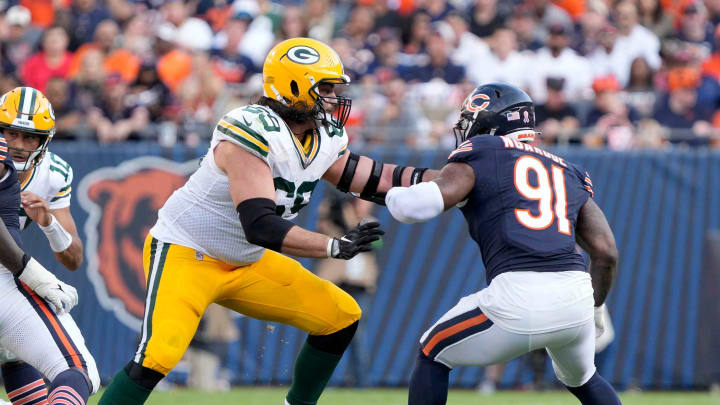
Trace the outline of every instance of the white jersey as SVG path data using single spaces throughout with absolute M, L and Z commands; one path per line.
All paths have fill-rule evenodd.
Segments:
M 310 197 L 319 180 L 332 164 L 346 151 L 348 139 L 344 131 L 318 123 L 318 131 L 302 145 L 282 119 L 268 107 L 252 105 L 232 110 L 220 120 L 214 131 L 209 150 L 198 169 L 184 186 L 174 192 L 158 213 L 158 221 L 149 232 L 158 240 L 185 246 L 194 249 L 200 253 L 234 266 L 245 265 L 260 260 L 265 248 L 251 244 L 247 240 L 230 194 L 228 177 L 214 162 L 213 149 L 222 141 L 232 142 L 266 162 L 270 168 L 276 192 L 277 213 L 285 219 L 293 219 L 301 209 L 309 203 Z
M 34 193 L 45 199 L 48 203 L 50 209 L 59 209 L 69 207 L 71 196 L 71 185 L 73 178 L 73 174 L 71 166 L 54 153 L 47 151 L 44 157 L 39 164 L 33 167 L 27 177 L 21 184 L 21 191 L 29 191 Z M 0 265 L 0 295 L 15 288 L 14 283 L 14 278 L 9 271 Z M 24 231 L 32 222 L 25 212 L 22 206 L 18 207 L 19 213 L 20 229 Z
M 28 176 L 21 184 L 21 191 L 28 191 L 38 195 L 46 200 L 51 210 L 66 208 L 70 206 L 71 194 L 71 185 L 73 178 L 73 172 L 71 166 L 57 155 L 48 150 L 39 164 L 32 168 Z M 26 229 L 32 222 L 20 206 L 20 225 L 21 229 Z
M 48 306 L 20 286 L 8 270 L 0 265 L 0 307 L 5 308 L 0 313 L 0 363 L 12 362 L 19 359 L 31 365 L 51 380 L 64 371 L 72 367 L 82 366 L 92 382 L 91 392 L 96 392 L 100 385 L 100 379 L 95 361 L 85 344 L 83 336 L 69 313 L 57 315 Z M 49 150 L 39 164 L 32 168 L 28 176 L 21 184 L 21 190 L 33 192 L 46 200 L 51 210 L 69 207 L 71 197 L 72 169 L 69 164 Z M 17 207 L 20 211 L 20 227 L 25 230 L 32 222 L 21 207 Z M 72 360 L 72 351 L 77 351 L 77 363 Z

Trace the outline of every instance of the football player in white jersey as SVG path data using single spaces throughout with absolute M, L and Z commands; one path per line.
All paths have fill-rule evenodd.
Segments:
M 284 401 L 289 405 L 315 405 L 356 330 L 361 310 L 355 301 L 337 286 L 312 274 L 285 254 L 304 257 L 350 259 L 359 252 L 371 250 L 371 243 L 381 236 L 378 223 L 359 224 L 340 239 L 303 229 L 289 221 L 305 206 L 321 177 L 344 192 L 357 192 L 361 198 L 384 203 L 384 193 L 393 185 L 409 185 L 434 176 L 436 172 L 387 164 L 348 152 L 344 126 L 350 111 L 351 100 L 335 93 L 337 87 L 350 83 L 336 52 L 320 41 L 297 37 L 277 44 L 266 58 L 263 70 L 265 96 L 255 104 L 230 111 L 220 120 L 213 133 L 210 148 L 200 166 L 183 187 L 175 191 L 159 212 L 158 220 L 146 239 L 143 262 L 148 282 L 148 290 L 140 343 L 133 359 L 115 375 L 100 401 L 101 405 L 132 405 L 144 403 L 157 383 L 178 363 L 187 347 L 206 308 L 214 302 L 251 317 L 292 325 L 310 334 L 296 359 L 291 387 Z
M 50 103 L 38 90 L 28 87 L 19 87 L 5 94 L 0 101 L 0 127 L 8 144 L 8 153 L 17 172 L 21 196 L 21 204 L 17 207 L 19 211 L 20 229 L 25 229 L 32 221 L 36 221 L 47 237 L 51 248 L 60 262 L 72 271 L 78 269 L 82 262 L 82 245 L 69 209 L 72 175 L 71 167 L 57 156 L 46 150 L 55 130 L 55 118 Z M 23 347 L 21 338 L 26 335 L 16 335 L 14 344 L 7 345 L 4 340 L 0 340 L 3 379 L 10 399 L 13 403 L 32 404 L 52 403 L 55 398 L 83 404 L 89 395 L 99 388 L 99 377 L 94 359 L 85 346 L 84 339 L 68 312 L 57 314 L 39 310 L 42 306 L 35 305 L 31 313 L 43 321 L 36 326 L 42 329 L 38 334 L 46 334 L 50 338 L 37 345 L 50 347 L 65 364 L 52 357 L 41 360 L 52 365 L 39 367 L 18 351 L 18 347 Z M 54 395 L 50 386 L 50 399 L 42 376 L 50 378 L 49 374 L 55 374 L 69 370 L 68 383 Z M 27 327 L 23 333 L 35 337 L 34 327 Z

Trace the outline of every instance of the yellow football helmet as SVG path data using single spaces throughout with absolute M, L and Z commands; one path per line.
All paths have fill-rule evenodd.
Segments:
M 334 84 L 350 84 L 350 79 L 344 72 L 344 67 L 337 53 L 330 47 L 322 42 L 308 38 L 293 38 L 279 43 L 271 49 L 264 63 L 263 69 L 264 95 L 294 108 L 315 112 L 317 118 L 329 123 L 339 128 L 344 126 L 349 116 L 352 101 L 348 98 L 340 96 L 332 97 L 321 97 L 316 89 L 321 83 Z M 323 102 L 335 105 L 336 121 L 332 119 L 323 106 Z
M 41 139 L 39 147 L 34 150 L 28 150 L 9 147 L 10 150 L 17 150 L 31 153 L 25 162 L 13 162 L 18 171 L 24 171 L 32 168 L 41 161 L 55 132 L 55 114 L 49 101 L 39 90 L 29 87 L 18 87 L 0 96 L 0 130 L 4 133 L 7 129 L 39 135 Z

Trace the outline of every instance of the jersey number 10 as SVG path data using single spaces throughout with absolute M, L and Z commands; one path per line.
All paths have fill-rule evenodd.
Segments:
M 544 164 L 538 159 L 532 156 L 524 155 L 516 161 L 514 169 L 514 183 L 517 190 L 526 199 L 538 202 L 539 215 L 535 216 L 527 209 L 515 209 L 515 215 L 520 224 L 530 229 L 537 230 L 542 230 L 551 226 L 557 216 L 558 231 L 563 234 L 571 235 L 570 222 L 567 218 L 567 208 L 566 189 L 563 168 L 552 164 L 552 185 L 549 173 Z M 534 171 L 537 178 L 537 186 L 531 185 L 528 180 L 530 171 Z M 553 194 L 555 203 L 553 208 Z

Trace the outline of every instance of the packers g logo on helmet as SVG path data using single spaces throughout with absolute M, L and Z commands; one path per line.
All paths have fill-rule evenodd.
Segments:
M 317 119 L 341 129 L 344 126 L 349 116 L 352 101 L 348 97 L 337 96 L 333 97 L 321 96 L 318 91 L 318 87 L 322 84 L 350 84 L 350 78 L 345 74 L 343 65 L 337 53 L 330 47 L 324 43 L 310 38 L 294 38 L 281 42 L 272 48 L 266 58 L 263 69 L 264 95 L 293 108 L 312 112 Z M 334 111 L 325 111 L 325 105 L 334 105 Z
M 294 62 L 302 64 L 312 64 L 318 62 L 320 58 L 320 54 L 314 49 L 307 46 L 296 46 L 288 50 L 287 54 L 288 58 Z
M 55 117 L 49 100 L 39 91 L 31 87 L 18 87 L 0 97 L 0 129 L 3 133 L 8 130 L 27 133 L 39 136 L 41 140 L 37 149 L 27 150 L 9 146 L 9 149 L 22 152 L 29 152 L 29 158 L 24 162 L 13 162 L 18 171 L 29 170 L 40 162 L 44 156 L 49 143 L 55 132 Z

